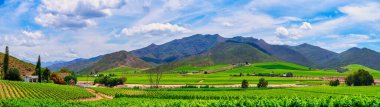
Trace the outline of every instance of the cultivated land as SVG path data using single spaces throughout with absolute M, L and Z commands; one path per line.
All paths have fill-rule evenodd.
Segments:
M 333 77 L 346 76 L 359 69 L 364 69 L 368 71 L 376 78 L 380 78 L 380 72 L 363 66 L 354 64 L 343 67 L 349 69 L 349 71 L 342 73 L 340 73 L 335 70 L 318 70 L 310 69 L 307 67 L 285 62 L 269 62 L 267 63 L 257 63 L 240 67 L 232 67 L 232 65 L 219 65 L 204 67 L 197 67 L 185 66 L 177 68 L 164 74 L 161 83 L 164 84 L 179 84 L 208 85 L 214 85 L 221 84 L 223 85 L 240 84 L 242 80 L 246 79 L 252 84 L 256 84 L 261 77 L 262 76 L 247 76 L 247 74 L 271 73 L 276 74 L 285 74 L 291 72 L 294 77 L 275 77 L 265 76 L 264 78 L 270 82 L 270 84 L 301 84 L 316 85 L 327 84 L 328 81 L 324 81 L 319 78 L 326 77 Z M 128 77 L 126 84 L 149 84 L 148 75 L 143 73 L 144 71 L 137 69 L 130 68 L 126 67 L 121 67 L 123 68 L 119 68 L 103 72 L 101 74 L 115 74 L 115 77 Z M 78 78 L 79 81 L 92 81 L 96 78 L 83 76 Z M 208 74 L 204 74 L 203 71 L 212 71 Z M 239 77 L 240 73 L 246 76 Z M 180 72 L 188 72 L 186 73 L 178 73 Z M 198 73 L 192 73 L 194 72 L 200 72 Z M 222 69 L 227 68 L 229 69 Z
M 181 84 L 210 86 L 201 88 L 161 88 L 157 89 L 141 88 L 119 88 L 91 87 L 84 89 L 73 86 L 57 85 L 49 83 L 40 84 L 36 83 L 13 82 L 7 81 L 0 81 L 0 86 L 3 90 L 0 90 L 0 106 L 76 106 L 81 107 L 88 106 L 92 107 L 97 106 L 200 106 L 291 106 L 380 106 L 380 86 L 361 86 L 353 87 L 342 85 L 335 87 L 328 86 L 328 81 L 321 79 L 327 77 L 343 77 L 348 75 L 359 69 L 364 69 L 370 72 L 376 78 L 380 78 L 380 72 L 360 65 L 353 64 L 345 66 L 349 71 L 342 73 L 332 70 L 317 70 L 295 64 L 283 62 L 269 62 L 267 63 L 258 63 L 237 67 L 230 65 L 219 65 L 204 67 L 197 67 L 185 66 L 177 68 L 164 74 L 161 82 L 166 85 Z M 144 74 L 144 70 L 137 69 L 126 67 L 115 68 L 101 73 L 106 75 L 113 74 L 117 77 L 127 77 L 126 85 L 133 84 L 149 84 L 148 75 Z M 237 87 L 214 88 L 213 85 L 229 85 L 240 84 L 243 79 L 248 80 L 251 85 L 257 84 L 260 78 L 264 78 L 269 81 L 269 85 L 278 84 L 305 84 L 310 86 L 300 87 L 280 87 L 260 88 L 252 87 L 245 89 Z M 295 76 L 292 77 L 247 76 L 247 74 L 285 74 L 290 72 Z M 93 80 L 93 77 L 88 78 L 82 75 L 78 80 Z M 205 71 L 211 71 L 207 74 L 204 74 Z M 240 77 L 240 72 L 244 75 Z

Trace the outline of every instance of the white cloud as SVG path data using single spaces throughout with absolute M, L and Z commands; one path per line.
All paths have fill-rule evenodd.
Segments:
M 280 27 L 276 28 L 275 34 L 276 34 L 281 37 L 288 37 L 289 35 L 289 34 L 288 30 L 284 27 Z
M 316 45 L 326 49 L 332 50 L 336 51 L 341 52 L 349 48 L 354 47 L 359 47 L 359 43 L 365 43 L 376 42 L 380 42 L 380 40 L 378 40 L 374 39 L 367 35 L 359 34 L 350 34 L 346 35 L 329 35 L 325 36 L 320 40 L 316 41 Z
M 41 31 L 22 31 L 18 34 L 12 35 L 4 35 L 0 36 L 0 45 L 5 46 L 3 45 L 12 46 L 19 46 L 30 47 L 34 47 L 41 44 L 43 42 L 41 41 L 46 41 L 45 39 L 41 39 L 45 36 L 44 35 Z
M 36 18 L 35 16 L 35 21 L 39 24 L 43 26 L 49 27 L 53 27 L 65 29 L 77 28 L 81 28 L 89 26 L 94 25 L 96 24 L 94 20 L 92 19 L 97 18 L 111 16 L 112 14 L 111 10 L 119 8 L 123 6 L 125 1 L 119 0 L 64 0 L 43 0 L 39 6 L 38 9 L 38 14 Z
M 303 22 L 301 26 L 300 25 L 300 29 L 305 30 L 311 30 L 312 29 L 312 25 L 311 24 L 307 22 Z
M 126 36 L 134 36 L 139 35 L 139 36 L 143 35 L 154 36 L 172 35 L 179 34 L 190 33 L 191 31 L 185 28 L 174 24 L 175 25 L 168 23 L 163 24 L 159 23 L 153 23 L 151 24 L 135 26 L 130 28 L 126 28 L 122 29 L 122 34 Z
M 41 31 L 30 32 L 32 31 L 21 31 L 23 35 L 30 38 L 37 39 L 45 36 L 44 35 Z
M 363 21 L 375 21 L 380 20 L 380 3 L 368 3 L 364 5 L 350 5 L 338 8 L 340 9 L 338 10 L 348 15 L 348 17 L 354 19 L 352 20 Z

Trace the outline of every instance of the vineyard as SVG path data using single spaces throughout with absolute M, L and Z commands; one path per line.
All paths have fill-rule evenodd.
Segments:
M 289 88 L 270 88 L 266 89 L 254 88 L 247 89 L 231 88 L 215 88 L 193 89 L 185 89 L 187 88 L 181 89 L 182 88 L 176 89 L 132 89 L 110 88 L 91 88 L 98 92 L 106 94 L 118 98 L 122 97 L 137 98 L 149 98 L 172 99 L 203 99 L 207 100 L 214 99 L 234 99 L 247 98 L 251 99 L 268 97 L 266 98 L 277 97 L 286 97 L 309 98 L 312 96 L 314 98 L 322 98 L 328 96 L 336 97 L 353 96 L 360 96 L 373 97 L 380 96 L 380 92 L 377 91 L 380 90 L 380 86 L 364 87 L 340 87 L 318 86 L 311 87 Z M 367 90 L 364 93 L 363 90 Z
M 11 81 L 0 81 L 0 99 L 48 99 L 63 100 L 67 100 L 83 98 L 94 97 L 94 95 L 90 93 L 85 90 L 78 87 L 70 86 L 58 85 L 52 84 L 48 84 L 42 83 L 44 84 L 36 83 L 15 82 Z
M 111 100 L 104 100 L 93 102 L 70 102 L 51 100 L 30 100 L 26 99 L 18 100 L 0 100 L 0 106 L 26 106 L 24 105 L 33 106 L 39 106 L 70 107 L 87 107 L 110 106 L 146 106 L 165 107 L 163 106 L 172 107 L 205 107 L 209 106 L 216 107 L 236 107 L 234 106 L 243 107 L 241 106 L 258 107 L 375 107 L 380 106 L 380 102 L 378 98 L 357 96 L 351 97 L 334 97 L 312 98 L 284 97 L 260 98 L 244 98 L 240 99 L 218 100 L 202 100 L 170 99 L 143 98 L 119 98 Z

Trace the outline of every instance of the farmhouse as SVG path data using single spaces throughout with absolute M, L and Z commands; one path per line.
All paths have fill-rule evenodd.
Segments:
M 27 82 L 38 82 L 38 76 L 34 75 L 35 76 L 31 75 L 34 73 L 32 72 L 21 72 L 23 73 L 24 81 Z

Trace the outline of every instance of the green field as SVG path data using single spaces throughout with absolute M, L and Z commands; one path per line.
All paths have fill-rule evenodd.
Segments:
M 380 106 L 380 86 L 361 86 L 353 87 L 341 85 L 336 87 L 327 86 L 328 82 L 317 79 L 320 77 L 341 76 L 346 76 L 360 69 L 364 69 L 370 72 L 376 78 L 380 78 L 380 72 L 360 65 L 351 65 L 345 66 L 349 71 L 342 73 L 337 72 L 334 70 L 317 70 L 295 64 L 283 62 L 272 62 L 270 63 L 259 63 L 238 67 L 234 67 L 221 71 L 215 70 L 223 68 L 231 67 L 231 65 L 219 65 L 207 67 L 196 67 L 186 66 L 175 69 L 174 72 L 170 71 L 164 74 L 161 83 L 164 84 L 197 84 L 212 85 L 220 84 L 224 85 L 233 84 L 240 84 L 243 79 L 248 80 L 250 84 L 257 84 L 260 78 L 265 78 L 271 84 L 306 84 L 314 86 L 279 88 L 261 88 L 251 87 L 246 89 L 238 88 L 175 88 L 146 89 L 130 88 L 115 88 L 93 87 L 89 88 L 99 93 L 115 97 L 112 99 L 103 99 L 95 101 L 85 102 L 79 102 L 74 99 L 94 97 L 95 96 L 83 89 L 72 86 L 66 86 L 50 84 L 26 83 L 20 82 L 0 81 L 1 88 L 0 93 L 1 97 L 0 106 L 69 106 L 73 107 L 116 106 L 171 106 L 200 107 L 213 106 L 217 107 L 236 106 L 283 106 L 287 107 L 300 106 L 324 106 L 328 107 L 345 106 Z M 127 84 L 149 84 L 148 75 L 143 73 L 143 70 L 129 68 L 128 66 L 106 71 L 101 73 L 106 75 L 115 73 L 116 77 L 127 77 Z M 260 73 L 285 74 L 289 72 L 293 73 L 294 77 L 247 76 L 247 74 L 258 74 Z M 176 71 L 184 71 L 188 72 L 201 71 L 213 71 L 217 71 L 207 74 L 201 73 L 182 74 Z M 78 80 L 92 80 L 95 78 L 83 76 Z M 241 73 L 246 76 L 240 76 Z
M 306 67 L 290 63 L 282 62 L 269 62 L 267 63 L 256 63 L 251 65 L 239 67 L 223 71 L 214 72 L 207 74 L 201 73 L 187 74 L 183 74 L 172 72 L 168 72 L 164 74 L 161 83 L 164 84 L 228 84 L 240 84 L 242 80 L 246 79 L 252 84 L 256 83 L 260 78 L 264 78 L 268 80 L 272 84 L 306 84 L 315 85 L 326 84 L 328 81 L 322 81 L 317 78 L 321 77 L 342 76 L 346 76 L 359 69 L 363 69 L 367 70 L 376 78 L 380 78 L 380 72 L 363 66 L 353 64 L 345 67 L 349 69 L 349 71 L 342 73 L 337 72 L 334 70 L 317 70 L 311 69 L 310 71 L 308 67 Z M 117 68 L 119 69 L 110 70 L 102 73 L 104 74 L 108 74 L 112 73 L 118 75 L 114 77 L 123 77 L 123 76 L 128 78 L 126 84 L 149 84 L 148 75 L 146 74 L 138 73 L 142 71 L 138 70 L 129 68 Z M 197 67 L 185 66 L 175 69 L 179 71 L 206 70 L 210 70 L 219 69 L 230 65 L 215 65 L 217 66 L 203 67 Z M 272 77 L 264 76 L 266 77 L 254 76 L 230 76 L 233 75 L 238 75 L 242 72 L 244 75 L 251 74 L 268 73 L 281 74 L 285 74 L 289 72 L 291 72 L 296 77 Z M 94 80 L 94 77 L 84 77 L 86 76 L 77 78 L 81 81 L 90 81 Z M 126 71 L 128 73 L 122 73 Z M 133 73 L 136 71 L 137 73 Z

